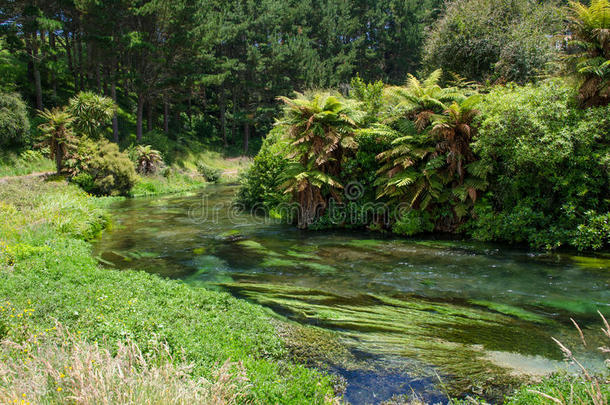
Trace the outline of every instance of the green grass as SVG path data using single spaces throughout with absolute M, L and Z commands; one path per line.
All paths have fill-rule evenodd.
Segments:
M 196 172 L 200 163 L 222 171 L 221 182 L 226 181 L 235 181 L 240 173 L 246 170 L 250 166 L 252 159 L 245 157 L 226 158 L 221 153 L 213 151 L 204 151 L 196 152 L 190 151 L 181 154 L 172 166 L 184 170 Z
M 135 197 L 177 193 L 186 192 L 202 188 L 208 183 L 200 176 L 180 173 L 174 173 L 167 177 L 159 176 L 141 176 L 134 186 L 130 194 Z
M 153 352 L 163 341 L 176 357 L 193 364 L 192 377 L 208 377 L 228 359 L 242 363 L 253 386 L 248 399 L 256 403 L 322 403 L 333 396 L 332 378 L 286 360 L 287 349 L 271 322 L 273 316 L 264 308 L 233 297 L 225 293 L 190 287 L 180 282 L 167 280 L 142 272 L 102 269 L 91 255 L 90 246 L 85 240 L 97 234 L 109 221 L 104 207 L 110 200 L 91 197 L 65 181 L 43 182 L 38 179 L 14 179 L 0 186 L 0 301 L 0 334 L 15 340 L 44 331 L 59 322 L 69 331 L 111 349 L 120 341 L 131 340 L 145 352 Z
M 533 391 L 537 391 L 557 399 L 568 405 L 575 404 L 589 404 L 593 403 L 591 397 L 587 391 L 590 387 L 590 384 L 586 383 L 580 378 L 575 378 L 571 376 L 562 374 L 559 374 L 546 378 L 538 384 L 524 386 L 517 391 L 515 395 L 510 398 L 506 401 L 506 405 L 553 405 L 557 403 Z M 610 384 L 600 384 L 600 391 L 607 401 L 610 397 Z
M 27 151 L 20 154 L 6 152 L 4 153 L 0 152 L 0 177 L 17 176 L 40 172 L 51 172 L 55 170 L 54 164 L 51 160 L 44 157 L 41 153 L 33 151 Z

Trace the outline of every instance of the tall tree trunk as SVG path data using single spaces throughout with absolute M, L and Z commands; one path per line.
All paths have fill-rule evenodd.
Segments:
M 163 101 L 164 106 L 163 119 L 163 129 L 165 133 L 169 133 L 169 102 L 167 96 L 164 96 Z
M 231 136 L 232 144 L 236 144 L 237 122 L 237 92 L 234 87 L 233 91 L 232 104 L 232 127 Z
M 227 148 L 228 146 L 227 136 L 226 119 L 226 98 L 224 88 L 221 88 L 219 99 L 220 118 L 221 124 L 221 131 L 223 139 L 224 147 Z
M 248 120 L 245 120 L 244 125 L 243 146 L 243 154 L 246 155 L 248 154 L 249 143 L 250 133 L 250 124 Z
M 42 86 L 41 81 L 41 75 L 39 65 L 38 47 L 36 43 L 37 39 L 35 33 L 31 35 L 35 38 L 30 37 L 30 43 L 29 47 L 30 55 L 32 63 L 32 72 L 35 84 L 36 109 L 43 110 Z
M 118 144 L 119 142 L 119 135 L 118 118 L 117 113 L 115 113 L 112 118 L 112 122 L 113 134 L 114 142 Z M 117 101 L 116 86 L 116 79 L 114 75 L 112 76 L 111 91 L 111 97 L 112 99 L 115 103 L 115 105 Z
M 61 174 L 62 168 L 63 149 L 62 145 L 57 145 L 56 148 L 55 154 L 55 158 L 56 170 L 58 175 Z
M 153 130 L 153 114 L 154 114 L 152 102 L 150 99 L 147 103 L 147 131 L 149 132 Z
M 55 34 L 51 31 L 49 34 L 49 45 L 51 49 L 52 59 L 54 65 L 56 65 L 57 59 L 56 45 L 56 41 Z M 57 80 L 55 70 L 55 68 L 50 69 L 51 77 L 52 92 L 54 101 L 57 100 Z
M 138 94 L 137 109 L 137 125 L 136 132 L 137 140 L 139 143 L 142 139 L 143 131 L 143 118 L 144 100 L 144 96 L 140 94 L 139 96 Z

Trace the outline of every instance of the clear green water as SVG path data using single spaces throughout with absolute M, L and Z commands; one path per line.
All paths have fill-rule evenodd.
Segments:
M 225 289 L 238 296 L 253 300 L 295 321 L 329 330 L 349 352 L 349 356 L 327 356 L 324 367 L 342 375 L 347 381 L 347 399 L 354 403 L 373 403 L 388 399 L 393 395 L 414 392 L 426 399 L 442 400 L 446 394 L 480 393 L 494 399 L 519 376 L 544 374 L 563 366 L 560 352 L 550 339 L 552 335 L 574 349 L 581 359 L 595 367 L 602 363 L 594 352 L 582 349 L 569 317 L 578 321 L 589 340 L 589 348 L 601 345 L 599 311 L 610 316 L 610 255 L 591 257 L 535 253 L 506 247 L 457 241 L 384 238 L 377 234 L 362 232 L 302 232 L 288 225 L 272 224 L 266 219 L 238 213 L 228 208 L 236 188 L 229 186 L 211 186 L 202 192 L 190 195 L 130 200 L 116 204 L 116 225 L 95 245 L 95 254 L 108 266 L 146 270 L 160 275 L 184 280 L 193 285 Z

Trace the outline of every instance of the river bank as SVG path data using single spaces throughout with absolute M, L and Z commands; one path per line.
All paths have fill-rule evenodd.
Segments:
M 286 348 L 271 322 L 271 315 L 264 308 L 231 297 L 228 293 L 191 288 L 177 281 L 166 280 L 143 272 L 102 269 L 91 255 L 89 242 L 110 223 L 106 206 L 117 199 L 92 198 L 65 181 L 47 182 L 34 178 L 26 178 L 7 182 L 0 187 L 0 241 L 0 263 L 2 267 L 0 330 L 3 339 L 27 346 L 27 350 L 13 351 L 3 349 L 3 356 L 10 356 L 12 362 L 22 367 L 35 363 L 36 343 L 58 326 L 86 342 L 116 352 L 118 343 L 128 341 L 161 364 L 166 361 L 153 355 L 160 345 L 165 343 L 171 356 L 171 363 L 193 366 L 187 377 L 197 381 L 201 378 L 211 381 L 228 359 L 242 368 L 248 383 L 235 386 L 233 378 L 228 378 L 224 387 L 228 398 L 264 403 L 329 403 L 334 396 L 331 378 L 286 360 Z M 75 393 L 77 376 L 73 376 L 55 387 L 43 377 L 39 386 L 35 386 L 36 398 L 32 392 L 16 392 L 12 389 L 19 384 L 10 378 L 3 379 L 0 387 L 5 399 L 22 399 L 24 393 L 31 402 L 63 402 Z M 61 370 L 51 370 L 46 373 L 68 373 Z M 9 398 L 10 394 L 18 394 L 20 398 Z M 239 374 L 239 368 L 227 372 Z

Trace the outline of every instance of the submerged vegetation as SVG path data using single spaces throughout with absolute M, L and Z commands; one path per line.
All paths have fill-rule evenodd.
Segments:
M 609 384 L 604 370 L 589 371 L 565 345 L 553 346 L 544 328 L 559 332 L 576 314 L 589 323 L 597 313 L 608 317 L 605 251 L 610 247 L 610 1 L 602 0 L 582 2 L 515 0 L 267 0 L 263 1 L 151 0 L 47 2 L 36 0 L 0 4 L 0 400 L 10 403 L 338 403 L 348 397 L 345 380 L 336 376 L 357 373 L 368 391 L 367 371 L 401 384 L 395 402 L 481 398 L 500 404 L 608 404 Z M 548 252 L 575 249 L 585 252 L 564 269 L 562 259 L 539 271 L 559 287 L 547 295 L 527 294 L 504 285 L 496 291 L 516 299 L 496 300 L 492 292 L 473 296 L 464 285 L 474 280 L 457 271 L 446 275 L 429 265 L 410 272 L 419 248 L 432 250 L 423 258 L 450 269 L 459 264 L 444 249 L 455 239 L 522 245 Z M 122 264 L 146 263 L 145 272 L 112 269 L 117 263 L 91 254 L 91 242 L 112 226 L 113 210 L 137 197 L 181 192 L 188 209 L 166 207 L 149 220 L 156 247 L 171 238 L 179 258 L 169 266 L 173 252 L 152 250 L 107 253 Z M 221 208 L 186 199 L 206 185 L 220 194 L 235 189 L 210 184 L 238 181 L 237 206 L 228 207 L 231 229 L 217 227 Z M 514 366 L 529 355 L 545 365 L 562 357 L 580 367 L 533 382 Z M 362 230 L 366 238 L 342 240 L 344 252 L 337 245 L 307 246 L 304 230 Z M 245 231 L 256 220 L 279 239 L 275 221 L 295 224 L 299 236 L 272 246 Z M 590 288 L 591 295 L 571 294 L 560 273 L 571 268 Z M 512 281 L 489 261 L 489 269 L 475 276 Z M 346 282 L 355 263 L 362 267 L 358 289 Z M 127 222 L 129 247 L 146 234 Z M 536 279 L 515 270 L 510 264 L 504 271 L 527 282 Z M 401 290 L 387 287 L 405 275 L 409 280 Z M 460 295 L 441 283 L 463 283 Z M 404 239 L 376 239 L 368 231 Z M 150 274 L 185 278 L 184 283 Z M 422 391 L 402 398 L 406 388 Z M 186 239 L 205 241 L 191 248 Z

